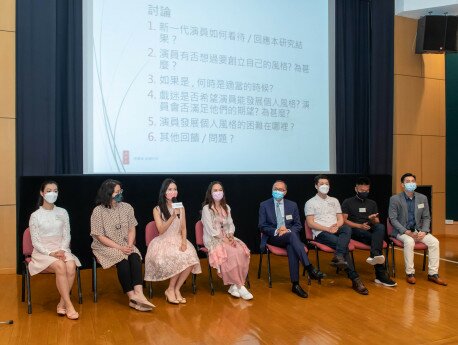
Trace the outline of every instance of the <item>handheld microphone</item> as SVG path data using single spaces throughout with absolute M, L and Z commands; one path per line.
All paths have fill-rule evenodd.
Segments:
M 178 202 L 177 198 L 175 197 L 173 198 L 172 199 L 172 208 L 174 209 L 178 209 L 183 208 L 183 206 L 182 202 Z M 177 213 L 177 217 L 180 218 L 180 213 Z

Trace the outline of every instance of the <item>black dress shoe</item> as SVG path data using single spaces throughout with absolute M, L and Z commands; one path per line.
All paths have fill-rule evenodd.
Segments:
M 322 272 L 317 269 L 318 268 L 314 268 L 308 271 L 308 273 L 310 278 L 316 280 L 320 280 L 326 277 L 326 275 Z
M 330 265 L 334 267 L 336 267 L 340 269 L 344 269 L 348 268 L 348 264 L 346 260 L 340 255 L 335 255 L 331 261 Z
M 303 298 L 307 298 L 308 296 L 307 292 L 304 291 L 299 284 L 294 284 L 292 287 L 292 292 L 299 296 L 299 297 Z

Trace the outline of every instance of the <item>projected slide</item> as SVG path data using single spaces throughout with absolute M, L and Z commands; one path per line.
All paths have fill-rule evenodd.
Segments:
M 241 173 L 306 172 L 329 171 L 331 159 L 330 135 L 329 12 L 327 1 L 152 1 L 99 0 L 85 2 L 84 17 L 85 91 L 85 173 Z

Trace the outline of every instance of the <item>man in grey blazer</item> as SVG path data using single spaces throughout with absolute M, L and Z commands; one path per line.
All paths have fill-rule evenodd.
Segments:
M 416 186 L 416 176 L 410 173 L 406 173 L 401 178 L 401 185 L 404 191 L 391 197 L 389 205 L 389 218 L 394 229 L 392 235 L 404 243 L 404 255 L 406 275 L 406 281 L 410 284 L 416 284 L 414 264 L 414 248 L 415 242 L 422 242 L 428 246 L 428 280 L 440 285 L 448 285 L 438 274 L 439 264 L 439 241 L 430 232 L 430 227 L 431 219 L 429 209 L 428 201 L 425 195 L 415 192 Z

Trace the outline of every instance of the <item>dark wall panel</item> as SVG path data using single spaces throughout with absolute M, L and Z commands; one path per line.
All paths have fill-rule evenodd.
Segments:
M 455 197 L 458 193 L 458 107 L 458 54 L 446 54 L 445 62 L 446 60 L 446 219 L 458 220 L 458 208 L 456 204 Z

